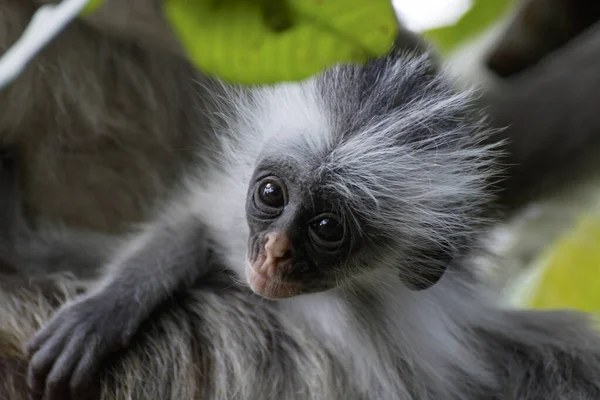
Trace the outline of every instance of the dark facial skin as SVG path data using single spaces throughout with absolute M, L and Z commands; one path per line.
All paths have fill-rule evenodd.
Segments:
M 327 205 L 318 197 L 325 197 L 307 189 L 296 179 L 290 179 L 284 175 L 293 175 L 281 168 L 257 170 L 249 187 L 246 208 L 247 219 L 250 230 L 247 276 L 251 289 L 265 298 L 279 299 L 331 289 L 336 283 L 335 270 L 341 266 L 350 254 L 353 230 L 338 213 L 332 211 L 333 207 Z
M 391 237 L 358 214 L 344 211 L 343 202 L 337 193 L 323 190 L 326 177 L 316 178 L 304 166 L 287 164 L 288 160 L 277 160 L 257 168 L 249 186 L 246 202 L 246 217 L 250 232 L 248 249 L 246 274 L 250 288 L 257 294 L 270 299 L 280 299 L 332 289 L 356 274 L 376 266 L 373 260 L 398 245 L 397 238 Z M 462 248 L 456 239 L 451 244 L 424 240 L 418 240 L 400 253 L 409 255 L 410 262 L 400 258 L 395 265 L 405 286 L 412 290 L 424 290 L 438 282 L 456 255 L 453 247 Z

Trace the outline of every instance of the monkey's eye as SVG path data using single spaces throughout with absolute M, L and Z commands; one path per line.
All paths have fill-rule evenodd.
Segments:
M 285 200 L 282 187 L 275 182 L 269 181 L 260 185 L 259 190 L 259 198 L 264 204 L 274 208 L 280 208 L 284 206 L 284 202 Z
M 274 178 L 270 177 L 261 181 L 257 188 L 255 195 L 255 203 L 261 211 L 271 214 L 275 214 L 281 211 L 286 204 L 286 193 L 284 185 Z
M 329 214 L 325 214 L 319 216 L 312 220 L 309 226 L 309 231 L 312 241 L 318 246 L 329 250 L 333 250 L 341 245 L 345 237 L 345 232 L 344 225 L 334 216 Z

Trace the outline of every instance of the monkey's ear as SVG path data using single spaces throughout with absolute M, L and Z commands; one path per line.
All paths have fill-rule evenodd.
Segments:
M 414 256 L 408 271 L 405 268 L 399 275 L 405 286 L 412 290 L 417 291 L 428 289 L 437 283 L 441 279 L 449 265 L 453 262 L 457 255 L 450 245 L 435 245 L 421 250 L 415 258 Z

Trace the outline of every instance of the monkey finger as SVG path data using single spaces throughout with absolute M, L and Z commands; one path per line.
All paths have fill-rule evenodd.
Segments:
M 48 342 L 44 342 L 36 352 L 32 354 L 27 374 L 27 384 L 30 390 L 34 394 L 44 394 L 46 383 L 46 379 L 53 367 L 56 359 L 60 354 L 63 348 L 67 338 L 63 333 L 63 330 L 59 330 L 55 336 L 51 336 Z
M 26 354 L 30 359 L 36 353 L 45 345 L 46 341 L 54 335 L 57 329 L 60 329 L 64 322 L 61 311 L 59 311 L 56 315 L 31 338 L 26 345 Z
M 44 400 L 59 400 L 64 399 L 69 392 L 69 384 L 71 376 L 79 361 L 82 350 L 86 344 L 87 335 L 85 331 L 76 331 L 73 336 L 68 339 L 65 344 L 53 365 L 51 370 L 46 379 L 45 392 Z
M 48 325 L 44 327 L 39 331 L 26 343 L 25 350 L 27 357 L 31 359 L 44 345 L 47 340 L 53 335 L 54 331 L 53 327 L 49 326 L 52 324 L 48 324 Z
M 99 357 L 102 357 L 102 353 L 98 351 L 98 346 L 96 341 L 95 341 L 86 347 L 78 363 L 71 376 L 70 387 L 72 398 L 85 398 L 86 393 L 84 392 L 91 382 L 91 379 L 97 371 Z

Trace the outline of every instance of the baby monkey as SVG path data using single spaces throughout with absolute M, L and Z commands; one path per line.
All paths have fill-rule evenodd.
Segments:
M 486 208 L 494 196 L 491 183 L 497 179 L 496 145 L 484 144 L 491 132 L 470 106 L 470 93 L 457 93 L 435 70 L 427 55 L 393 53 L 363 65 L 340 65 L 304 82 L 245 90 L 214 83 L 215 110 L 212 114 L 216 140 L 196 173 L 191 175 L 151 224 L 126 241 L 109 261 L 105 277 L 84 296 L 64 306 L 28 344 L 31 357 L 28 382 L 34 395 L 53 400 L 68 392 L 82 396 L 95 371 L 109 354 L 126 347 L 153 311 L 177 292 L 224 266 L 260 297 L 274 300 L 265 306 L 280 311 L 278 328 L 268 325 L 259 329 L 299 329 L 320 353 L 322 371 L 333 371 L 345 385 L 320 391 L 345 399 L 390 399 L 539 398 L 558 390 L 593 398 L 599 387 L 600 359 L 594 355 L 587 356 L 597 339 L 577 317 L 509 313 L 498 309 L 488 300 L 463 256 L 474 250 L 487 223 Z M 267 377 L 287 385 L 321 382 L 313 377 Z M 566 384 L 564 371 L 584 365 L 578 379 Z M 283 352 L 304 351 L 296 346 L 274 343 Z M 563 356 L 562 352 L 584 342 L 586 349 Z M 35 243 L 37 231 L 17 237 Z M 572 330 L 558 328 L 566 321 L 577 321 Z M 55 252 L 63 246 L 63 237 L 52 245 Z M 87 234 L 74 232 L 80 244 Z M 44 234 L 44 243 L 50 243 L 52 234 Z M 304 393 L 289 386 L 287 393 Z M 37 261 L 46 262 L 43 251 Z
M 226 265 L 257 294 L 272 300 L 326 291 L 343 285 L 383 263 L 394 267 L 405 286 L 417 291 L 435 285 L 453 259 L 471 247 L 481 224 L 481 207 L 490 197 L 487 189 L 492 151 L 478 142 L 485 133 L 477 117 L 467 110 L 468 94 L 456 94 L 438 74 L 426 55 L 401 55 L 394 53 L 363 66 L 351 65 L 337 66 L 308 81 L 247 90 L 228 87 L 217 82 L 211 88 L 217 101 L 213 121 L 217 137 L 195 177 L 191 176 L 153 223 L 125 242 L 107 264 L 105 277 L 84 296 L 64 306 L 30 342 L 29 384 L 33 392 L 57 400 L 67 387 L 75 392 L 85 386 L 100 362 L 109 354 L 126 347 L 142 323 L 163 301 L 215 268 Z M 43 233 L 45 246 L 55 252 L 65 247 L 64 236 L 52 244 L 51 233 Z M 72 232 L 78 243 L 86 239 L 86 232 Z M 102 256 L 90 245 L 89 256 L 96 260 Z M 39 251 L 39 263 L 47 259 L 47 253 Z M 30 243 L 41 234 L 31 232 Z

